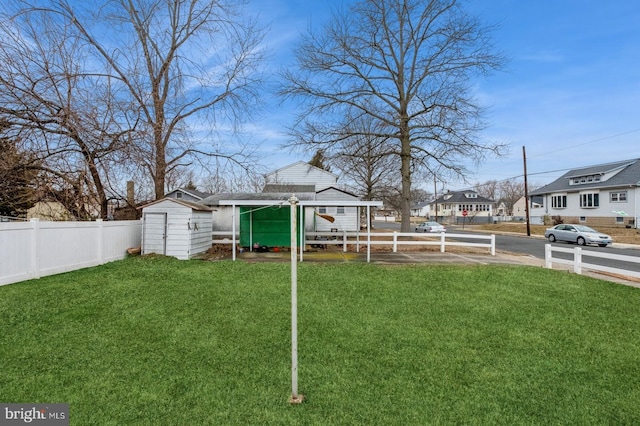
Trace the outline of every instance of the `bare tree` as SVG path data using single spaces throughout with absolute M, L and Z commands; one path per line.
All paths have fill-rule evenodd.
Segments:
M 375 136 L 385 138 L 396 145 L 395 150 L 400 159 L 400 172 L 402 183 L 402 231 L 410 230 L 410 199 L 413 167 L 418 166 L 432 171 L 446 169 L 460 175 L 465 175 L 464 159 L 479 161 L 488 154 L 499 154 L 501 146 L 479 140 L 479 132 L 485 125 L 481 119 L 483 110 L 474 98 L 470 85 L 472 78 L 499 68 L 503 61 L 490 44 L 489 31 L 475 18 L 465 13 L 457 0 L 362 0 L 355 3 L 347 10 L 335 14 L 331 22 L 319 33 L 308 32 L 295 51 L 299 69 L 283 71 L 284 84 L 280 94 L 286 97 L 294 97 L 302 101 L 301 113 L 291 131 L 294 145 L 319 147 L 337 143 L 344 139 L 342 118 L 350 113 L 355 117 L 370 116 L 382 124 Z
M 111 92 L 111 81 L 86 70 L 86 59 L 82 54 L 83 49 L 79 39 L 69 32 L 66 27 L 46 13 L 33 11 L 28 14 L 16 14 L 10 19 L 3 19 L 0 25 L 0 104 L 0 115 L 4 121 L 3 136 L 18 142 L 18 149 L 28 153 L 32 161 L 29 167 L 38 170 L 40 194 L 59 199 L 78 219 L 94 216 L 87 205 L 99 206 L 99 215 L 106 219 L 108 190 L 105 184 L 106 169 L 121 161 L 131 136 L 130 109 Z
M 500 182 L 499 187 L 500 197 L 500 201 L 504 202 L 506 208 L 509 215 L 513 215 L 513 206 L 519 199 L 525 195 L 525 187 L 523 181 L 508 180 Z
M 499 201 L 499 183 L 495 180 L 490 180 L 483 183 L 476 183 L 474 187 L 475 190 L 480 196 L 488 198 L 495 201 Z
M 167 174 L 174 170 L 189 166 L 199 157 L 216 157 L 239 163 L 244 161 L 245 150 L 237 144 L 215 139 L 215 132 L 223 126 L 233 128 L 254 111 L 258 102 L 258 91 L 261 75 L 258 68 L 264 53 L 259 47 L 263 34 L 254 21 L 244 21 L 241 16 L 241 2 L 215 2 L 204 0 L 112 0 L 97 8 L 92 4 L 54 0 L 39 8 L 34 0 L 25 0 L 25 6 L 16 16 L 45 13 L 59 26 L 50 30 L 73 33 L 91 70 L 118 84 L 113 90 L 113 96 L 129 102 L 140 119 L 136 127 L 137 134 L 134 160 L 151 176 L 156 199 L 165 195 Z
M 399 186 L 398 171 L 400 166 L 399 157 L 393 155 L 393 147 L 386 143 L 388 139 L 375 136 L 375 122 L 369 117 L 362 117 L 358 119 L 348 119 L 343 128 L 345 132 L 345 138 L 331 147 L 330 161 L 341 173 L 350 186 L 366 200 L 372 200 L 383 196 Z
M 14 217 L 24 215 L 27 209 L 31 207 L 35 200 L 35 186 L 37 175 L 37 171 L 33 169 L 34 162 L 29 153 L 19 152 L 16 142 L 0 137 L 0 151 L 2 154 L 0 157 L 0 215 Z M 0 135 L 5 126 L 1 121 L 0 123 Z

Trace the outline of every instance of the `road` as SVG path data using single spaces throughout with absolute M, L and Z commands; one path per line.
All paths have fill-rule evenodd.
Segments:
M 544 260 L 545 256 L 545 245 L 550 243 L 540 236 L 523 236 L 496 234 L 496 250 L 498 251 L 529 255 Z M 635 271 L 640 273 L 640 264 L 592 257 L 584 258 L 585 262 L 594 264 L 603 265 L 610 267 Z M 614 242 L 613 246 L 605 247 L 589 246 L 583 247 L 583 252 L 588 251 L 602 252 L 630 256 L 640 257 L 640 246 L 633 248 L 617 248 Z M 374 222 L 375 229 L 385 229 L 400 230 L 400 224 L 388 222 Z M 467 229 L 463 230 L 461 226 L 448 226 L 446 231 L 457 234 L 474 233 L 480 232 Z M 572 255 L 568 254 L 555 252 L 552 256 L 559 258 L 570 259 Z M 577 247 L 573 244 L 563 243 L 552 243 L 553 246 L 569 248 Z

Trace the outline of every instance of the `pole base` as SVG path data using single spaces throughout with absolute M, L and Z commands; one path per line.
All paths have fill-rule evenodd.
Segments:
M 300 394 L 296 395 L 298 396 L 291 396 L 288 402 L 291 404 L 301 404 L 304 400 L 304 395 Z

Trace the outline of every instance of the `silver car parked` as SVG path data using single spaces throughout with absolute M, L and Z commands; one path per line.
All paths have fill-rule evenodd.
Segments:
M 611 237 L 585 225 L 560 224 L 546 230 L 544 236 L 551 242 L 560 241 L 575 243 L 579 245 L 596 244 L 601 247 L 604 247 L 613 242 Z
M 436 233 L 442 232 L 446 232 L 446 227 L 436 222 L 424 222 L 420 224 L 415 228 L 415 232 Z

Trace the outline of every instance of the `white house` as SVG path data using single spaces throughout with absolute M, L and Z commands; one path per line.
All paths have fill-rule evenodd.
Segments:
M 269 184 L 282 185 L 313 185 L 316 191 L 337 185 L 338 175 L 319 168 L 302 161 L 299 161 L 276 170 L 265 175 L 265 182 L 268 186 Z
M 267 184 L 262 193 L 237 193 L 215 194 L 200 202 L 215 209 L 213 216 L 213 231 L 237 231 L 242 246 L 251 246 L 256 242 L 269 247 L 286 246 L 290 239 L 290 231 L 288 211 L 290 206 L 288 199 L 294 194 L 299 200 L 301 211 L 297 226 L 302 225 L 301 232 L 320 231 L 359 231 L 361 222 L 367 223 L 360 218 L 366 216 L 366 208 L 382 206 L 382 202 L 372 201 L 361 201 L 356 196 L 336 187 L 337 175 L 302 162 L 298 162 L 265 175 Z
M 485 197 L 479 196 L 475 190 L 465 190 L 463 191 L 450 191 L 433 201 L 430 205 L 430 215 L 439 219 L 446 223 L 456 223 L 464 221 L 468 223 L 487 223 L 493 220 L 494 201 Z
M 569 171 L 559 178 L 549 184 L 530 192 L 530 197 L 539 199 L 542 205 L 540 209 L 541 213 L 549 217 L 560 216 L 565 223 L 583 223 L 593 227 L 606 226 L 624 226 L 636 228 L 640 214 L 640 159 L 631 159 L 616 162 L 578 168 Z

